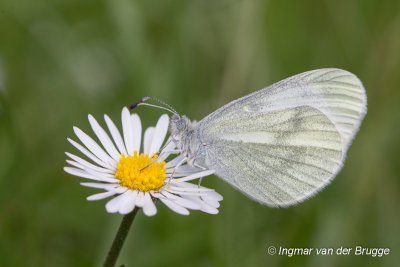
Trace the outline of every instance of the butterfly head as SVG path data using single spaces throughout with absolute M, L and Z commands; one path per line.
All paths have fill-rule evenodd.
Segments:
M 192 128 L 192 123 L 187 117 L 183 115 L 179 115 L 176 110 L 166 103 L 156 98 L 149 96 L 144 96 L 137 102 L 129 106 L 131 110 L 141 105 L 145 105 L 154 107 L 166 110 L 172 113 L 172 116 L 169 123 L 169 130 L 173 139 L 177 142 L 177 141 L 185 139 L 188 134 Z M 145 102 L 149 100 L 157 101 L 161 105 L 157 105 L 146 103 Z
M 175 114 L 173 114 L 170 120 L 169 126 L 169 130 L 171 134 L 174 138 L 177 137 L 177 139 L 181 139 L 180 137 L 190 129 L 191 122 L 190 121 L 186 116 L 182 115 L 182 116 Z

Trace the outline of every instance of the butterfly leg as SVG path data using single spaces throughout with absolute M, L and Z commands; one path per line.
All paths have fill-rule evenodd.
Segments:
M 204 167 L 199 165 L 198 164 L 194 162 L 193 165 L 195 167 L 200 169 L 204 171 L 205 170 L 206 170 L 208 169 Z M 204 177 L 200 177 L 199 180 L 198 185 L 199 189 L 202 181 L 202 180 Z
M 187 159 L 185 156 L 181 161 L 177 163 L 178 164 L 174 167 L 173 171 L 170 176 L 168 182 L 173 178 L 173 176 L 175 173 L 177 169 L 178 168 L 184 163 L 188 160 Z

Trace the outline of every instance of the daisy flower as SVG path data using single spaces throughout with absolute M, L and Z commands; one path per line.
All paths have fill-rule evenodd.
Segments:
M 63 168 L 67 173 L 94 181 L 80 183 L 84 186 L 105 190 L 103 192 L 92 195 L 86 199 L 90 201 L 104 199 L 108 197 L 114 197 L 106 203 L 106 212 L 113 213 L 128 214 L 136 207 L 142 208 L 145 215 L 152 216 L 156 214 L 155 200 L 159 200 L 174 212 L 184 215 L 189 215 L 189 209 L 201 211 L 212 214 L 218 214 L 219 202 L 223 197 L 214 190 L 187 182 L 192 180 L 211 175 L 214 171 L 194 168 L 186 164 L 181 165 L 183 157 L 180 155 L 167 162 L 165 160 L 172 154 L 178 152 L 173 141 L 169 138 L 163 150 L 159 151 L 167 134 L 169 123 L 169 117 L 165 114 L 160 117 L 155 127 L 150 127 L 145 130 L 143 141 L 143 153 L 139 153 L 141 145 L 142 133 L 141 121 L 137 114 L 131 114 L 126 107 L 122 109 L 122 123 L 123 137 L 109 116 L 103 115 L 112 139 L 91 114 L 88 116 L 90 124 L 102 147 L 94 140 L 77 127 L 73 127 L 75 133 L 82 145 L 68 138 L 69 142 L 92 161 L 90 162 L 66 151 L 66 155 L 70 158 L 66 162 L 72 166 Z

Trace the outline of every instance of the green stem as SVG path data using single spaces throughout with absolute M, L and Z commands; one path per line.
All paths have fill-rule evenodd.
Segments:
M 103 267 L 111 267 L 115 266 L 115 264 L 119 255 L 124 242 L 126 238 L 133 221 L 137 213 L 138 209 L 136 206 L 135 209 L 130 213 L 124 216 L 122 220 L 121 224 L 115 237 L 106 259 L 104 263 Z

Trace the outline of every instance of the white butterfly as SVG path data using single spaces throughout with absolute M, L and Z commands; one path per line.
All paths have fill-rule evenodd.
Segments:
M 338 69 L 320 69 L 299 74 L 231 102 L 215 111 L 198 122 L 192 122 L 185 116 L 181 116 L 171 107 L 163 102 L 151 97 L 145 97 L 139 102 L 130 106 L 145 105 L 144 101 L 151 99 L 158 101 L 169 108 L 161 107 L 174 113 L 170 122 L 170 131 L 172 140 L 181 151 L 183 160 L 196 167 L 215 170 L 216 175 L 256 201 L 271 206 L 290 206 L 311 197 L 328 184 L 342 168 L 346 153 L 366 113 L 366 94 L 361 82 L 354 74 Z

